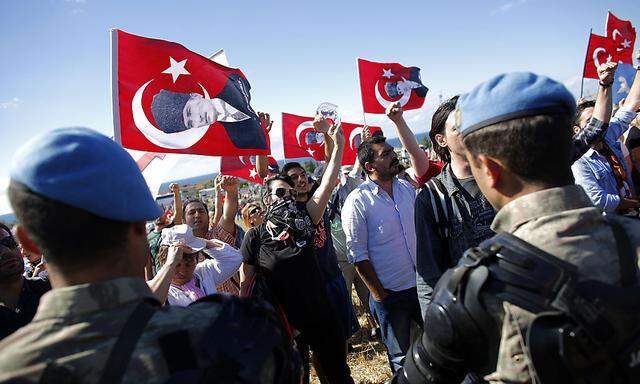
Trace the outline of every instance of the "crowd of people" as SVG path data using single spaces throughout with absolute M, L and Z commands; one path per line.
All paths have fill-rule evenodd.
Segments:
M 636 77 L 625 100 L 613 107 L 612 85 L 617 65 L 609 62 L 598 66 L 599 90 L 594 100 L 576 100 L 560 82 L 532 73 L 504 73 L 440 104 L 433 117 L 429 134 L 436 160 L 420 147 L 397 102 L 385 111 L 408 155 L 412 173 L 404 173 L 396 152 L 381 133 L 364 129 L 355 164 L 341 167 L 345 141 L 341 128 L 318 115 L 312 125 L 324 141 L 325 163 L 313 178 L 299 162 L 288 162 L 278 170 L 268 169 L 266 156 L 257 156 L 256 167 L 265 184 L 260 195 L 239 202 L 237 178 L 218 175 L 214 207 L 198 199 L 182 200 L 179 184 L 169 186 L 175 198 L 171 215 L 158 208 L 132 158 L 114 141 L 86 128 L 58 129 L 36 137 L 18 150 L 10 170 L 9 198 L 19 222 L 12 228 L 0 224 L 0 382 L 196 382 L 308 383 L 312 365 L 322 383 L 353 383 L 347 359 L 349 339 L 360 329 L 351 293 L 355 289 L 369 333 L 384 342 L 394 383 L 502 383 L 635 382 L 637 361 L 622 361 L 637 352 L 640 296 L 638 290 L 640 144 L 640 73 Z M 268 113 L 259 113 L 265 129 L 273 124 Z

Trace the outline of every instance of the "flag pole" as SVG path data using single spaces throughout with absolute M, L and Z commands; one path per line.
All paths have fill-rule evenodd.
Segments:
M 360 89 L 362 105 L 363 106 L 362 111 L 362 113 L 364 125 L 367 125 L 366 119 L 366 115 L 364 109 L 364 100 L 362 99 L 361 80 L 359 70 L 359 64 L 358 62 L 359 58 L 356 58 L 358 79 L 358 85 Z
M 583 96 L 584 79 L 585 77 L 587 59 L 589 51 L 590 42 L 592 34 L 592 28 L 590 28 L 589 33 L 589 35 L 587 47 L 585 51 L 585 57 L 583 65 L 583 70 L 581 82 L 580 94 L 580 98 L 584 97 Z

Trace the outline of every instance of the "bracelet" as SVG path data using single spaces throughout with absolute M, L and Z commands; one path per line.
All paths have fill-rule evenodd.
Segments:
M 606 83 L 599 82 L 599 85 L 606 88 L 607 87 L 613 86 L 611 85 L 615 82 L 613 81 L 610 82 L 605 84 Z

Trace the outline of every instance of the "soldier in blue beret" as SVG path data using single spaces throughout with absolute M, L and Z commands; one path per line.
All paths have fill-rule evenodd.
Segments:
M 465 253 L 458 266 L 446 272 L 436 286 L 432 301 L 426 312 L 424 333 L 407 354 L 403 369 L 395 375 L 393 381 L 399 383 L 438 383 L 461 382 L 467 372 L 476 372 L 492 383 L 571 382 L 608 383 L 627 376 L 631 372 L 619 369 L 607 350 L 619 350 L 639 328 L 635 325 L 631 332 L 615 325 L 615 317 L 622 312 L 607 310 L 598 294 L 613 292 L 624 306 L 640 300 L 636 291 L 620 290 L 638 285 L 637 261 L 640 248 L 640 222 L 621 216 L 603 216 L 580 186 L 574 184 L 571 167 L 575 157 L 572 124 L 576 106 L 573 96 L 563 85 L 545 76 L 522 72 L 499 75 L 481 84 L 459 98 L 455 112 L 455 128 L 462 137 L 465 154 L 479 188 L 497 211 L 491 227 L 497 235 Z M 615 331 L 599 338 L 594 336 L 596 328 L 602 331 L 603 321 Z M 599 289 L 578 289 L 583 281 L 588 281 Z M 588 310 L 592 318 L 575 321 Z M 596 340 L 607 347 L 588 348 Z M 542 314 L 554 313 L 551 323 Z

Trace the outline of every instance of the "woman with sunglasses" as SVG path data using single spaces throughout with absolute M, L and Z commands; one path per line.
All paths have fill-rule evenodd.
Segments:
M 262 199 L 267 208 L 263 222 L 247 232 L 241 248 L 244 260 L 242 294 L 261 297 L 273 297 L 272 304 L 282 310 L 290 326 L 300 333 L 298 341 L 309 345 L 320 363 L 324 375 L 329 383 L 353 383 L 346 360 L 346 354 L 339 316 L 327 295 L 318 263 L 314 241 L 316 228 L 322 220 L 333 188 L 336 183 L 344 149 L 344 138 L 340 128 L 332 126 L 327 133 L 334 146 L 324 176 L 319 186 L 303 206 L 296 204 L 293 180 L 284 174 L 265 180 L 266 190 Z M 317 117 L 313 124 L 319 128 L 327 124 L 321 117 Z
M 264 210 L 257 202 L 252 202 L 245 205 L 241 211 L 241 213 L 243 224 L 247 230 L 253 228 L 262 224 L 264 217 Z

